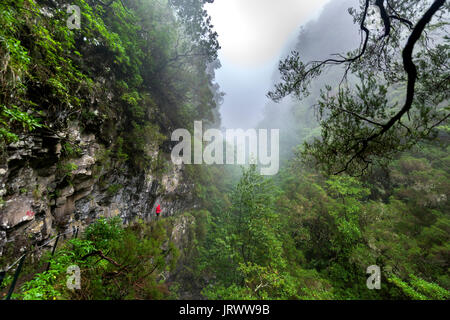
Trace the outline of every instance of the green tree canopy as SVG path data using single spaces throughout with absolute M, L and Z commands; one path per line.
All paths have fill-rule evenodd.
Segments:
M 408 149 L 419 141 L 437 135 L 436 127 L 446 124 L 449 117 L 449 109 L 448 102 L 450 90 L 449 71 L 449 38 L 445 31 L 449 24 L 448 16 L 450 5 L 444 0 L 427 1 L 411 0 L 400 1 L 380 0 L 362 0 L 359 9 L 348 9 L 359 24 L 362 35 L 362 41 L 359 49 L 321 61 L 303 62 L 299 52 L 294 52 L 278 65 L 282 80 L 268 96 L 276 102 L 291 94 L 301 99 L 308 96 L 311 82 L 328 68 L 334 66 L 341 66 L 343 73 L 342 83 L 336 88 L 326 86 L 316 107 L 322 130 L 321 138 L 305 144 L 302 154 L 307 161 L 311 161 L 328 173 L 340 173 L 345 172 L 359 176 L 375 165 L 383 165 L 400 151 Z M 391 99 L 393 90 L 400 90 L 399 99 Z

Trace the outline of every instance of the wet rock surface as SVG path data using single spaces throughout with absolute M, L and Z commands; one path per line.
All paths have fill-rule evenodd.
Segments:
M 110 163 L 106 166 L 100 152 L 109 149 L 97 141 L 94 134 L 83 134 L 76 125 L 72 125 L 66 132 L 55 135 L 28 136 L 19 142 L 8 146 L 7 154 L 0 166 L 0 256 L 7 246 L 12 246 L 14 251 L 20 252 L 24 247 L 43 243 L 53 235 L 72 230 L 79 226 L 81 230 L 101 216 L 107 217 L 120 216 L 126 224 L 138 218 L 148 221 L 156 218 L 155 210 L 158 203 L 162 206 L 162 216 L 171 216 L 192 207 L 189 192 L 191 187 L 183 182 L 183 168 L 172 166 L 163 173 L 147 171 L 134 172 L 124 163 Z M 77 155 L 68 159 L 62 157 L 62 145 L 64 137 L 69 137 L 79 148 Z M 153 155 L 157 156 L 160 151 L 156 150 Z

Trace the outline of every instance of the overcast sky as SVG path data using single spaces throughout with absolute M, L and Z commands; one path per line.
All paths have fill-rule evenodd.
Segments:
M 271 79 L 283 49 L 297 37 L 301 25 L 318 16 L 321 8 L 331 0 L 217 0 L 212 4 L 207 4 L 207 9 L 212 18 L 212 22 L 219 35 L 219 41 L 222 48 L 219 53 L 219 58 L 222 64 L 222 68 L 216 71 L 216 80 L 226 94 L 224 103 L 221 107 L 222 125 L 227 128 L 247 128 L 255 126 L 261 118 L 264 106 L 267 101 L 265 95 L 271 87 Z

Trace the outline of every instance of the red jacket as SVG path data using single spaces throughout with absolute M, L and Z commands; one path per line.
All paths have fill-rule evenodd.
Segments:
M 161 211 L 160 205 L 158 203 L 158 206 L 156 208 L 156 214 L 159 215 Z

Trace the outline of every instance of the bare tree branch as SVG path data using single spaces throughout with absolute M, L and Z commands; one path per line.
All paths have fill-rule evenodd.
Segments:
M 118 267 L 121 267 L 121 265 L 117 262 L 111 258 L 105 256 L 101 250 L 97 250 L 99 251 L 94 251 L 82 257 L 82 260 L 84 260 L 91 256 L 98 256 L 105 260 L 106 260 L 112 264 Z
M 403 51 L 403 63 L 404 69 L 408 76 L 406 99 L 405 103 L 401 110 L 396 114 L 384 125 L 380 131 L 370 136 L 362 142 L 362 146 L 346 164 L 344 168 L 335 174 L 339 174 L 347 171 L 350 164 L 357 158 L 364 159 L 362 155 L 367 150 L 369 143 L 373 141 L 384 134 L 400 121 L 403 116 L 411 109 L 414 100 L 415 90 L 415 86 L 417 79 L 417 68 L 413 61 L 412 57 L 414 48 L 417 42 L 420 38 L 425 28 L 439 9 L 444 5 L 446 0 L 435 0 L 429 9 L 425 13 L 414 28 Z M 353 147 L 357 148 L 361 144 L 359 143 Z
M 384 26 L 385 30 L 384 35 L 381 36 L 380 39 L 386 37 L 390 35 L 391 29 L 391 19 L 387 12 L 385 7 L 384 4 L 384 0 L 376 0 L 375 3 L 375 5 L 379 7 L 381 18 L 384 24 Z

